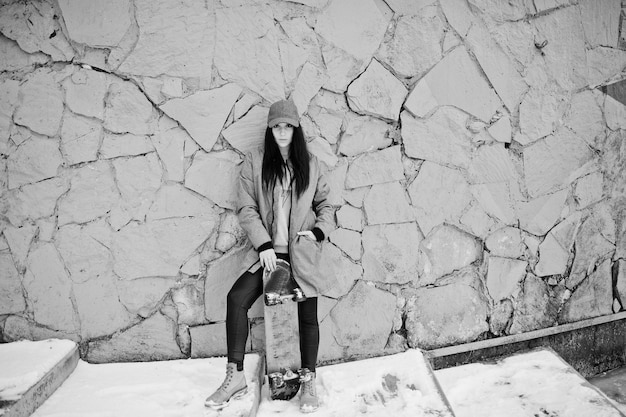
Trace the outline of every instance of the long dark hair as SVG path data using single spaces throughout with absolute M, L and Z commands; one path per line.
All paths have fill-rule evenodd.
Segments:
M 309 155 L 301 126 L 294 127 L 291 145 L 290 144 L 289 156 L 293 169 L 293 175 L 292 179 L 295 184 L 296 195 L 299 199 L 309 185 Z M 265 132 L 264 153 L 262 168 L 262 178 L 263 188 L 266 193 L 273 188 L 277 180 L 281 182 L 286 174 L 287 168 L 283 160 L 278 146 L 275 141 L 271 128 L 268 127 Z

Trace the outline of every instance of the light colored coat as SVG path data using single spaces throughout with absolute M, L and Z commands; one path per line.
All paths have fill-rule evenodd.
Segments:
M 239 222 L 255 249 L 266 243 L 271 241 L 276 232 L 276 225 L 274 221 L 275 213 L 274 209 L 279 201 L 279 187 L 274 187 L 273 193 L 264 193 L 262 187 L 262 173 L 263 149 L 258 149 L 247 154 L 241 170 L 237 211 Z M 318 227 L 326 237 L 336 228 L 335 221 L 335 210 L 328 200 L 330 188 L 322 172 L 320 163 L 314 155 L 310 155 L 309 185 L 302 195 L 297 198 L 294 184 L 291 200 L 291 210 L 289 218 L 289 248 L 292 264 L 301 258 L 297 252 L 302 245 L 296 244 L 301 238 L 308 239 L 296 234 L 301 231 L 306 231 Z M 319 277 L 309 276 L 300 276 L 296 273 L 297 267 L 292 265 L 294 270 L 294 277 L 307 297 L 317 296 L 329 289 L 336 281 L 334 275 L 321 282 Z M 321 253 L 322 245 L 317 242 L 311 242 L 317 250 Z

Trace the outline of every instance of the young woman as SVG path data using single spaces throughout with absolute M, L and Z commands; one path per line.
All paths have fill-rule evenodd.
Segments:
M 269 112 L 264 147 L 248 155 L 241 169 L 238 211 L 239 221 L 259 255 L 259 261 L 237 279 L 227 297 L 227 311 L 226 324 L 228 361 L 225 381 L 204 403 L 209 407 L 218 409 L 224 407 L 230 399 L 245 394 L 247 386 L 243 370 L 243 362 L 248 332 L 247 312 L 256 299 L 263 293 L 262 268 L 272 271 L 276 268 L 277 258 L 291 261 L 295 278 L 307 299 L 298 303 L 298 315 L 300 338 L 301 366 L 311 372 L 311 379 L 302 383 L 300 402 L 302 411 L 315 411 L 319 406 L 315 385 L 315 371 L 319 342 L 319 330 L 317 316 L 317 296 L 332 285 L 334 277 L 321 277 L 305 272 L 316 268 L 298 259 L 311 259 L 310 251 L 322 253 L 319 244 L 335 227 L 333 206 L 327 200 L 329 187 L 322 173 L 318 160 L 308 153 L 296 106 L 292 101 L 282 100 L 272 104 Z

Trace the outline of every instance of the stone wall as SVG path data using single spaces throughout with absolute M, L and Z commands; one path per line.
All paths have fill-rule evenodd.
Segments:
M 339 229 L 329 236 L 328 255 L 337 265 L 341 286 L 320 299 L 321 362 L 382 354 L 412 347 L 433 348 L 533 330 L 624 310 L 626 301 L 626 27 L 623 0 L 215 0 L 170 2 L 166 0 L 2 0 L 0 8 L 0 210 L 0 328 L 3 341 L 64 337 L 79 341 L 83 357 L 93 362 L 164 359 L 225 354 L 225 293 L 255 257 L 234 215 L 237 176 L 244 152 L 260 144 L 270 102 L 291 96 L 299 107 L 310 150 L 327 166 Z M 250 350 L 263 347 L 262 307 L 258 301 L 251 311 Z

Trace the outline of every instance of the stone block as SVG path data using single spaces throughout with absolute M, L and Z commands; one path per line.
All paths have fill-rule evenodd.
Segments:
M 547 41 L 545 45 L 541 50 L 545 60 L 548 74 L 554 78 L 560 87 L 570 91 L 587 85 L 587 65 L 584 33 L 579 9 L 575 7 L 564 7 L 547 14 L 540 16 L 533 22 L 539 39 Z
M 606 46 L 616 48 L 618 45 L 618 36 L 621 10 L 619 2 L 607 1 L 598 1 L 586 0 L 579 3 L 582 23 L 586 41 L 591 47 L 600 46 Z
M 510 112 L 514 112 L 520 103 L 520 99 L 528 87 L 512 61 L 493 38 L 488 28 L 477 22 L 469 28 L 466 40 L 479 63 L 482 70 L 486 75 L 489 82 L 493 87 Z
M 561 305 L 561 300 L 560 296 L 563 291 L 563 287 L 551 288 L 545 281 L 528 273 L 523 283 L 521 291 L 515 298 L 515 309 L 513 313 L 512 323 L 509 330 L 509 334 L 517 334 L 545 328 L 555 325 L 559 309 Z
M 607 259 L 600 264 L 574 291 L 571 296 L 565 303 L 559 314 L 559 323 L 570 323 L 590 318 L 612 314 L 613 293 L 612 286 L 611 260 Z
M 359 231 L 363 231 L 363 215 L 362 211 L 358 208 L 354 207 L 350 205 L 343 205 L 340 209 L 336 211 L 337 223 L 339 227 L 344 228 L 350 230 Z
M 62 260 L 55 247 L 50 243 L 45 243 L 31 250 L 27 258 L 26 272 L 23 279 L 23 284 L 28 296 L 29 303 L 32 307 L 35 321 L 42 325 L 53 329 L 72 333 L 78 331 L 79 327 L 78 318 L 72 304 L 68 301 L 72 296 L 72 283 Z
M 5 144 L 8 140 L 10 136 L 10 130 L 13 123 L 12 121 L 13 113 L 18 102 L 19 81 L 14 80 L 5 80 L 0 83 L 0 150 L 2 154 L 6 153 L 7 144 Z M 1 46 L 5 43 L 0 41 L 0 46 L 4 53 L 4 48 Z M 6 57 L 10 60 L 8 53 Z
M 373 151 L 386 148 L 392 144 L 392 140 L 388 137 L 388 133 L 390 126 L 385 122 L 369 116 L 354 116 L 347 118 L 344 131 L 341 137 L 341 142 L 339 146 L 339 152 L 344 155 L 349 156 L 355 156 L 361 153 Z
M 494 302 L 498 302 L 511 296 L 515 291 L 526 275 L 527 262 L 512 259 L 493 256 L 488 258 L 488 269 L 486 279 L 486 284 L 488 291 Z
M 150 102 L 137 86 L 129 82 L 116 82 L 110 84 L 106 97 L 104 116 L 104 128 L 114 133 L 130 133 L 138 135 L 152 134 L 155 131 L 157 119 L 156 112 Z
M 591 216 L 584 220 L 575 238 L 575 257 L 569 275 L 566 279 L 566 284 L 569 289 L 573 289 L 600 264 L 603 260 L 612 258 L 615 251 L 615 237 L 616 225 L 609 207 L 605 204 L 600 204 L 595 207 Z
M 26 81 L 20 88 L 19 96 L 20 100 L 13 117 L 14 122 L 20 125 L 25 126 L 37 133 L 51 137 L 57 134 L 60 126 L 63 112 L 63 95 L 55 79 L 52 71 L 42 68 L 30 74 Z
M 155 152 L 151 152 L 143 156 L 138 156 L 130 158 L 125 158 L 113 159 L 112 164 L 114 169 L 116 184 L 121 197 L 120 202 L 120 208 L 124 211 L 133 219 L 141 221 L 145 218 L 147 212 L 155 197 L 156 192 L 161 185 L 162 171 L 161 165 Z
M 366 219 L 368 225 L 395 223 L 402 223 L 414 221 L 415 217 L 406 197 L 406 192 L 399 182 L 390 182 L 382 184 L 374 184 L 364 198 L 363 207 Z
M 456 222 L 469 204 L 472 198 L 468 183 L 461 173 L 457 170 L 433 163 L 425 162 L 421 167 L 417 176 L 409 186 L 408 190 L 415 213 L 415 217 L 423 233 L 428 234 L 436 226 L 446 221 Z
M 217 225 L 217 217 L 215 218 L 171 218 L 153 221 L 142 224 L 133 223 L 129 224 L 113 235 L 111 251 L 114 259 L 114 271 L 122 279 L 132 279 L 155 276 L 167 277 L 177 275 L 184 262 L 197 251 L 201 244 L 213 234 Z
M 111 244 L 111 231 L 105 221 L 101 220 L 81 226 L 71 224 L 59 228 L 55 240 L 55 245 L 64 261 L 73 282 L 81 283 L 93 279 L 97 280 L 101 278 L 107 279 L 111 271 L 111 253 L 108 248 Z
M 227 352 L 226 345 L 226 329 L 224 323 L 217 323 L 208 325 L 194 326 L 190 327 L 191 341 L 192 339 L 191 350 L 191 358 L 197 358 L 217 356 L 226 356 Z
M 12 258 L 11 254 L 7 253 L 0 253 L 0 276 L 2 276 L 2 280 L 0 282 L 0 314 L 6 314 L 19 313 L 25 310 L 26 306 L 23 290 L 19 275 Z
M 595 155 L 586 142 L 567 129 L 560 129 L 556 133 L 526 147 L 523 152 L 526 186 L 531 197 L 536 197 L 559 190 L 567 186 L 572 181 L 584 174 L 583 166 L 594 159 Z
M 478 260 L 482 260 L 482 243 L 473 236 L 453 226 L 444 224 L 434 228 L 419 244 L 419 267 L 420 281 L 422 285 L 431 284 L 438 278 L 469 265 Z
M 379 60 L 392 68 L 400 76 L 408 78 L 421 76 L 439 61 L 442 57 L 441 44 L 444 34 L 445 25 L 439 15 L 436 7 L 429 7 L 429 1 L 419 1 L 414 4 L 406 1 L 396 0 L 398 9 L 403 10 L 413 8 L 412 12 L 405 15 L 400 15 L 395 24 L 395 29 L 390 37 L 389 29 L 387 36 L 376 54 Z M 392 10 L 395 5 L 391 4 Z
M 531 200 L 518 202 L 516 206 L 521 228 L 526 231 L 538 236 L 544 236 L 557 222 L 561 216 L 561 212 L 565 209 L 568 190 L 563 190 L 541 196 Z
M 337 164 L 339 160 L 331 146 L 326 140 L 320 137 L 316 137 L 307 143 L 307 150 L 319 160 L 329 167 L 333 167 Z
M 135 315 L 146 318 L 152 315 L 157 309 L 165 298 L 169 291 L 177 286 L 176 280 L 173 278 L 150 277 L 152 278 L 139 278 L 131 280 L 118 280 L 116 284 L 120 301 L 129 312 Z
M 125 56 L 118 70 L 123 73 L 153 77 L 165 74 L 176 77 L 187 78 L 209 78 L 211 72 L 207 70 L 213 61 L 216 38 L 214 7 L 212 3 L 208 5 L 192 2 L 180 7 L 172 8 L 170 3 L 166 0 L 153 1 L 149 0 L 142 0 L 131 3 L 132 15 L 139 29 L 137 42 L 133 47 L 131 53 Z M 124 16 L 119 10 L 116 15 Z
M 447 105 L 454 106 L 484 121 L 489 121 L 501 105 L 500 99 L 482 76 L 478 67 L 472 60 L 464 47 L 459 47 L 450 52 L 417 83 L 409 95 L 404 105 L 406 109 L 416 116 L 421 117 L 427 116 L 435 107 Z
M 581 215 L 578 213 L 570 216 L 561 222 L 551 230 L 539 246 L 539 260 L 534 269 L 535 274 L 539 276 L 545 276 L 565 273 L 566 269 L 572 246 L 573 246 L 575 237 L 581 222 Z
M 480 292 L 479 278 L 476 272 L 471 270 L 465 270 L 452 275 L 447 285 L 417 289 L 412 293 L 407 295 L 406 319 L 405 324 L 409 346 L 414 348 L 429 349 L 469 342 L 477 339 L 480 335 L 489 330 L 487 319 L 489 311 L 489 303 L 486 297 Z
M 237 201 L 237 186 L 239 178 L 240 165 L 242 161 L 239 155 L 235 152 L 230 150 L 211 153 L 202 153 L 196 154 L 191 165 L 186 172 L 185 181 L 185 186 L 208 198 L 212 202 L 224 208 L 234 209 Z M 206 181 L 207 178 L 220 178 L 223 180 L 218 182 L 212 181 Z
M 333 1 L 323 11 L 317 19 L 315 30 L 322 38 L 347 52 L 357 59 L 369 60 L 382 40 L 393 13 L 383 1 L 375 0 L 362 1 L 358 0 Z M 352 19 L 354 10 L 359 10 L 359 19 Z
M 102 126 L 99 121 L 75 115 L 69 112 L 65 112 L 63 119 L 63 123 L 61 129 L 61 150 L 64 156 L 71 165 L 83 162 L 88 162 L 96 160 L 103 132 Z
M 204 297 L 203 288 L 199 288 L 200 282 L 192 282 L 192 283 L 176 288 L 171 291 L 171 298 L 176 308 L 177 316 L 177 323 L 189 326 L 192 326 L 204 323 L 206 321 L 204 313 Z
M 103 120 L 104 114 L 104 106 L 105 98 L 110 80 L 105 74 L 95 71 L 81 68 L 76 71 L 62 83 L 65 89 L 65 101 L 69 109 L 74 113 Z M 118 0 L 122 2 L 128 0 Z M 95 1 L 92 6 L 96 5 Z M 114 4 L 113 2 L 108 4 Z
M 222 77 L 243 86 L 244 85 L 270 103 L 285 98 L 285 88 L 283 78 L 276 75 L 282 73 L 282 62 L 279 47 L 279 26 L 275 24 L 274 16 L 270 8 L 259 5 L 254 5 L 249 7 L 217 8 L 215 12 L 216 23 L 215 28 L 215 49 L 213 63 Z M 210 64 L 204 64 L 201 69 L 204 73 Z M 205 21 L 202 25 L 208 28 Z
M 408 112 L 402 112 L 401 116 L 402 126 L 402 134 L 406 155 L 413 158 L 422 159 L 444 165 L 451 165 L 463 168 L 469 168 L 472 153 L 471 132 L 465 127 L 468 120 L 467 115 L 458 110 L 446 107 L 438 110 L 426 120 L 413 118 Z
M 265 130 L 267 126 L 267 119 L 269 111 L 268 107 L 254 106 L 249 112 L 222 131 L 222 134 L 229 144 L 244 154 L 258 148 L 264 144 Z
M 324 293 L 323 296 L 339 299 L 349 292 L 352 288 L 356 280 L 361 279 L 363 274 L 363 270 L 361 266 L 353 262 L 342 253 L 340 249 L 330 244 L 325 244 L 323 250 L 323 259 L 326 259 L 330 265 L 333 265 L 334 269 L 334 278 L 336 282 L 335 286 Z
M 595 143 L 595 138 L 604 135 L 606 124 L 603 117 L 602 110 L 597 101 L 592 91 L 587 90 L 577 94 L 573 95 L 570 102 L 570 106 L 565 116 L 564 124 L 591 145 Z
M 153 145 L 156 150 L 165 172 L 165 179 L 167 180 L 180 182 L 184 181 L 185 155 L 185 145 L 187 141 L 192 142 L 192 140 L 184 129 L 176 127 L 169 129 L 163 126 L 166 122 L 162 121 L 168 117 L 164 115 L 159 122 L 159 127 L 156 133 L 150 137 Z
M 370 226 L 365 227 L 362 234 L 363 248 L 362 264 L 364 271 L 364 280 L 400 284 L 411 282 L 421 282 L 421 278 L 418 274 L 418 249 L 423 236 L 413 221 L 412 223 L 406 223 Z
M 207 91 L 199 91 L 186 97 L 172 99 L 159 106 L 168 116 L 177 121 L 206 152 L 210 152 L 216 142 L 228 116 L 242 91 L 241 87 L 231 83 L 218 88 Z
M 360 114 L 369 115 L 392 121 L 397 120 L 402 105 L 408 92 L 404 84 L 382 66 L 378 61 L 374 59 L 363 74 L 349 85 L 347 92 L 347 99 L 351 109 Z
M 485 241 L 485 245 L 492 255 L 510 258 L 519 258 L 524 255 L 525 248 L 520 229 L 512 227 L 504 227 L 490 234 Z
M 58 140 L 33 138 L 23 143 L 17 150 L 10 155 L 7 161 L 8 189 L 11 189 L 30 184 L 55 177 L 59 168 L 63 162 L 61 154 L 59 150 L 59 145 Z
M 394 146 L 382 150 L 365 154 L 358 157 L 350 163 L 345 182 L 345 186 L 350 189 L 375 184 L 401 180 L 404 179 L 404 174 L 401 161 L 401 151 L 399 146 Z
M 137 316 L 131 315 L 120 300 L 116 283 L 116 277 L 110 271 L 106 274 L 102 274 L 87 281 L 73 284 L 73 290 L 76 306 L 77 313 L 81 324 L 81 335 L 86 339 L 91 339 L 112 334 L 131 325 Z
M 329 237 L 330 241 L 337 246 L 352 259 L 356 261 L 361 259 L 362 246 L 361 243 L 361 234 L 357 232 L 341 228 L 337 228 Z
M 26 261 L 34 238 L 37 232 L 36 227 L 29 225 L 25 225 L 21 227 L 17 228 L 9 226 L 4 229 L 3 233 L 18 271 L 23 271 L 23 270 L 27 263 Z
M 103 339 L 89 342 L 87 346 L 86 359 L 91 363 L 128 362 L 139 361 L 152 361 L 182 359 L 184 356 L 175 340 L 177 327 L 175 323 L 163 315 L 157 313 L 134 326 L 114 335 L 109 339 Z
M 346 349 L 347 355 L 363 354 L 382 351 L 386 345 L 391 332 L 396 300 L 394 295 L 378 289 L 363 281 L 358 281 L 347 296 L 340 300 L 330 313 L 330 317 L 336 326 L 333 332 L 334 337 L 338 344 Z M 362 325 L 368 323 L 367 327 Z
M 317 94 L 319 90 L 325 83 L 328 77 L 324 69 L 308 62 L 303 65 L 303 66 L 299 73 L 298 78 L 295 84 L 293 92 L 290 97 L 296 105 L 297 108 L 300 115 L 307 113 L 311 99 Z
M 130 134 L 115 135 L 113 134 L 105 134 L 99 151 L 101 156 L 106 159 L 116 158 L 122 156 L 137 156 L 147 154 L 153 152 L 155 148 L 153 146 L 152 142 L 148 136 L 142 136 Z
M 603 191 L 604 177 L 601 172 L 594 172 L 579 179 L 576 183 L 574 191 L 574 197 L 580 209 L 586 208 L 588 206 L 599 201 L 603 198 Z

